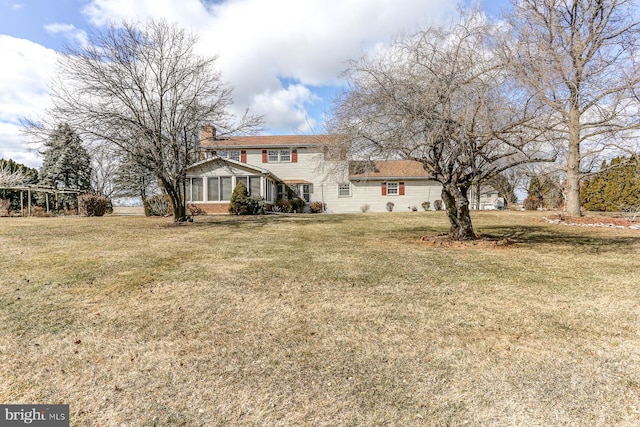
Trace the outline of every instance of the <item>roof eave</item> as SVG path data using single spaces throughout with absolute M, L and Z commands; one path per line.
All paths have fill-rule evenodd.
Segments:
M 376 176 L 354 175 L 350 175 L 349 178 L 350 181 L 355 181 L 378 180 L 383 180 L 396 181 L 405 180 L 403 181 L 410 180 L 425 180 L 434 181 L 434 179 L 430 177 L 426 176 Z
M 230 159 L 223 158 L 219 156 L 214 156 L 195 163 L 187 167 L 186 172 L 193 168 L 201 166 L 210 162 L 219 161 L 229 164 L 237 166 L 242 168 L 251 169 L 260 173 L 265 176 L 268 176 L 279 182 L 283 181 L 269 170 L 250 164 L 237 161 Z

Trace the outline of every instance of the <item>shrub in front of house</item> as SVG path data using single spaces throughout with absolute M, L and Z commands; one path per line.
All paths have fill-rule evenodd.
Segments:
M 80 215 L 91 217 L 94 216 L 103 216 L 107 213 L 112 213 L 113 211 L 111 200 L 107 197 L 103 195 L 92 193 L 87 193 L 79 196 L 78 199 Z
M 247 205 L 250 215 L 260 215 L 265 214 L 266 210 L 266 203 L 264 198 L 256 196 L 250 196 L 247 200 Z
M 387 202 L 386 205 L 386 209 L 388 212 L 392 212 L 395 205 L 393 202 Z
M 247 204 L 247 200 L 249 197 L 249 193 L 246 186 L 242 183 L 240 181 L 233 190 L 233 193 L 231 193 L 231 199 L 229 202 L 229 213 L 232 215 L 249 215 L 249 210 Z
M 192 204 L 188 204 L 187 207 L 187 211 L 190 216 L 199 216 L 206 215 L 206 211 L 203 210 L 203 209 L 196 205 Z
M 248 191 L 245 185 L 241 182 L 236 185 L 233 191 L 230 200 L 229 209 L 229 213 L 233 215 L 249 215 L 248 205 L 247 201 L 249 197 Z
M 435 200 L 434 203 L 434 208 L 436 211 L 440 211 L 443 210 L 443 204 L 442 200 Z
M 289 200 L 278 199 L 272 209 L 275 212 L 287 213 L 291 213 L 293 210 L 291 203 Z
M 300 213 L 304 212 L 304 209 L 306 204 L 304 200 L 299 198 L 295 198 L 291 200 L 291 202 L 292 208 L 294 213 Z
M 361 204 L 360 210 L 364 213 L 368 212 L 370 209 L 370 205 L 368 204 L 363 204 L 362 206 Z
M 246 187 L 241 181 L 236 186 L 231 196 L 229 207 L 229 213 L 233 215 L 257 215 L 264 214 L 266 205 L 264 199 L 260 197 L 250 196 Z
M 287 213 L 303 213 L 305 205 L 305 201 L 301 199 L 295 198 L 287 200 L 279 199 L 277 200 L 272 211 L 276 212 Z
M 424 211 L 428 211 L 430 207 L 430 203 L 429 201 L 425 201 L 424 203 L 423 201 L 421 205 Z
M 309 206 L 311 214 L 312 213 L 321 213 L 325 211 L 326 210 L 326 206 L 323 202 L 319 201 L 314 201 L 316 202 L 311 202 Z

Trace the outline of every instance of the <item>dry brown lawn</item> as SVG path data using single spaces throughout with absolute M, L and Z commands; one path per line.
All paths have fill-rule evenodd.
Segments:
M 270 216 L 252 218 L 198 217 L 194 223 L 176 226 L 170 220 L 139 217 L 74 218 L 0 218 L 0 403 L 69 403 L 72 426 L 205 426 L 228 425 L 336 426 L 404 425 L 450 426 L 639 426 L 640 422 L 640 230 L 578 228 L 544 223 L 539 213 L 485 212 L 473 214 L 479 232 L 507 237 L 516 244 L 500 247 L 433 247 L 420 241 L 422 236 L 446 231 L 447 223 L 442 212 L 381 214 Z

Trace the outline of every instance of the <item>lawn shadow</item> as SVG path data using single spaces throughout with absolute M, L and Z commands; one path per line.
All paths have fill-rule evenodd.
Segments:
M 508 239 L 517 244 L 524 245 L 548 245 L 569 246 L 579 251 L 589 253 L 599 253 L 611 251 L 637 252 L 640 247 L 640 233 L 636 236 L 630 235 L 621 235 L 614 230 L 603 230 L 595 234 L 593 229 L 580 228 L 575 230 L 567 227 L 512 225 L 488 226 L 480 227 L 482 235 L 500 236 Z M 605 233 L 611 231 L 610 236 Z
M 332 223 L 343 223 L 344 219 L 337 215 L 305 214 L 269 214 L 265 215 L 218 215 L 196 216 L 193 222 L 188 222 L 171 225 L 180 225 L 192 227 L 200 227 L 223 226 L 238 228 L 246 225 L 259 226 L 264 226 L 272 224 L 296 222 L 295 223 L 301 225 L 308 225 L 331 222 Z

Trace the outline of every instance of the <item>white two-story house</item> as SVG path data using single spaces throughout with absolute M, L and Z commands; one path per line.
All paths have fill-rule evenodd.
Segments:
M 359 212 L 364 210 L 375 211 L 385 211 L 389 202 L 393 203 L 393 211 L 422 210 L 422 203 L 428 201 L 432 210 L 436 200 L 440 199 L 441 185 L 430 179 L 419 162 L 398 160 L 376 161 L 347 161 L 338 144 L 336 137 L 331 135 L 303 135 L 253 136 L 226 138 L 218 138 L 213 127 L 203 127 L 200 160 L 187 168 L 187 201 L 208 213 L 227 213 L 232 191 L 239 182 L 243 182 L 251 195 L 263 197 L 268 204 L 275 204 L 277 200 L 296 195 L 308 204 L 312 202 L 324 202 L 327 212 Z

